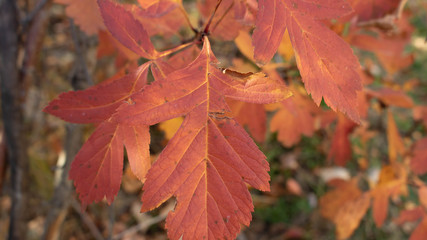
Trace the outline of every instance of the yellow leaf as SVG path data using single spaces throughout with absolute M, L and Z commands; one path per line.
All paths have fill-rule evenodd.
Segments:
M 294 53 L 290 38 L 287 29 L 284 34 L 278 49 L 279 54 L 286 60 L 289 61 L 294 55 Z
M 171 119 L 160 123 L 159 128 L 161 130 L 165 133 L 165 138 L 168 140 L 170 140 L 174 135 L 179 128 L 183 120 L 182 116 L 177 118 Z

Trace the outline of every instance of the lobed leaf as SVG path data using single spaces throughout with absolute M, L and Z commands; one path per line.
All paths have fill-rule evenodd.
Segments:
M 157 57 L 158 53 L 155 49 L 146 31 L 141 23 L 134 18 L 133 14 L 129 12 L 122 6 L 114 3 L 109 0 L 98 0 L 99 7 L 106 26 L 111 33 L 118 41 L 131 50 L 141 56 L 148 59 L 153 59 Z
M 114 77 L 88 89 L 81 91 L 72 91 L 60 94 L 57 98 L 50 102 L 49 105 L 42 110 L 66 121 L 74 123 L 99 123 L 111 117 L 111 116 L 122 103 L 128 100 L 129 96 L 138 91 L 147 83 L 147 75 L 149 63 L 146 63 L 130 74 L 123 77 Z
M 66 13 L 68 17 L 72 18 L 76 24 L 80 27 L 82 31 L 89 35 L 94 35 L 100 30 L 104 30 L 105 28 L 96 0 L 55 0 L 54 2 L 62 4 L 67 5 L 66 9 Z
M 248 225 L 251 219 L 252 202 L 246 183 L 264 192 L 269 189 L 268 165 L 263 154 L 242 127 L 234 120 L 223 115 L 228 109 L 225 97 L 259 103 L 269 103 L 283 100 L 291 94 L 284 86 L 259 74 L 243 74 L 231 71 L 222 71 L 215 67 L 216 59 L 211 51 L 208 39 L 204 38 L 204 46 L 198 57 L 188 66 L 174 72 L 146 87 L 132 97 L 132 104 L 124 104 L 118 109 L 117 118 L 120 124 L 141 125 L 150 125 L 179 116 L 186 115 L 182 125 L 149 171 L 143 188 L 142 211 L 147 211 L 157 207 L 174 195 L 177 200 L 176 210 L 168 215 L 166 223 L 170 239 L 201 239 L 205 238 L 216 239 L 233 239 L 240 230 L 240 224 Z
M 284 33 L 287 28 L 293 46 L 298 67 L 308 93 L 312 95 L 313 100 L 319 105 L 322 99 L 333 109 L 344 113 L 355 122 L 359 122 L 360 118 L 357 109 L 357 91 L 361 90 L 361 81 L 358 70 L 360 66 L 349 45 L 332 31 L 317 20 L 341 16 L 352 11 L 351 7 L 345 1 L 339 0 L 304 1 L 300 0 L 274 0 L 270 1 L 260 0 L 256 26 L 253 36 L 254 56 L 258 64 L 266 64 L 273 56 L 279 46 Z

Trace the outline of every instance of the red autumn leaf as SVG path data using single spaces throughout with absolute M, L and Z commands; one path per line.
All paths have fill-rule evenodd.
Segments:
M 427 217 L 424 217 L 422 221 L 418 224 L 417 228 L 413 231 L 409 239 L 410 240 L 423 240 L 426 238 L 427 234 Z
M 124 101 L 127 101 L 128 97 L 141 89 L 146 83 L 147 72 L 149 64 L 145 64 L 141 66 L 133 73 L 120 78 L 116 78 L 114 77 L 99 84 L 83 91 L 72 91 L 60 94 L 55 100 L 51 101 L 44 111 L 56 116 L 66 121 L 74 123 L 98 123 L 108 119 Z
M 219 37 L 225 40 L 232 40 L 238 36 L 240 30 L 250 29 L 248 27 L 252 24 L 251 19 L 244 19 L 243 17 L 245 16 L 247 5 L 241 0 L 223 0 L 217 10 L 211 22 L 211 26 L 209 28 L 209 32 L 213 35 L 211 36 Z M 217 0 L 205 0 L 201 1 L 199 0 L 197 3 L 199 10 L 206 22 L 208 21 L 212 14 L 218 2 Z
M 415 106 L 413 109 L 413 115 L 414 119 L 422 121 L 424 126 L 427 128 L 427 106 Z
M 104 22 L 106 26 L 112 35 L 122 44 L 137 54 L 143 57 L 148 59 L 152 59 L 157 58 L 158 54 L 150 40 L 149 36 L 141 23 L 135 19 L 131 12 L 126 11 L 123 6 L 115 4 L 109 0 L 98 0 L 98 2 Z
M 142 23 L 149 36 L 157 35 L 162 35 L 167 38 L 177 33 L 181 27 L 186 26 L 185 13 L 182 6 L 177 1 L 171 0 L 161 0 L 156 3 L 145 9 L 136 8 L 138 7 L 132 5 L 129 9 L 137 20 Z
M 174 212 L 169 214 L 166 223 L 170 239 L 203 239 L 234 238 L 240 230 L 240 224 L 248 225 L 251 219 L 252 201 L 245 183 L 264 191 L 269 189 L 268 163 L 265 161 L 265 157 L 240 125 L 232 119 L 224 117 L 223 113 L 228 109 L 224 97 L 256 103 L 269 103 L 283 100 L 290 94 L 283 86 L 258 74 L 227 74 L 213 66 L 216 61 L 207 38 L 205 36 L 203 49 L 198 57 L 189 66 L 171 73 L 164 79 L 154 82 L 132 97 L 132 104 L 122 104 L 117 113 L 118 119 L 122 124 L 141 125 L 150 125 L 185 114 L 185 118 L 180 128 L 149 171 L 144 187 L 142 211 L 147 211 L 155 208 L 173 196 L 178 200 Z
M 359 115 L 357 109 L 357 91 L 361 90 L 361 80 L 358 72 L 360 67 L 358 61 L 349 45 L 332 31 L 323 25 L 319 20 L 335 18 L 346 14 L 352 11 L 351 7 L 345 1 L 339 0 L 328 1 L 276 0 L 260 0 L 256 26 L 253 36 L 253 44 L 255 48 L 254 58 L 261 64 L 265 64 L 272 58 L 280 43 L 283 35 L 287 29 L 294 49 L 298 67 L 307 91 L 312 97 L 318 106 L 322 99 L 333 109 L 343 112 L 355 122 L 359 122 Z
M 82 147 L 72 163 L 71 170 L 69 174 L 70 179 L 73 179 L 76 189 L 84 208 L 89 203 L 93 201 L 101 201 L 105 197 L 110 204 L 112 202 L 120 187 L 123 165 L 123 145 L 117 132 L 118 125 L 110 122 L 102 122 L 88 140 Z
M 111 119 L 117 108 L 128 100 L 129 96 L 138 91 L 146 84 L 149 62 L 139 67 L 135 72 L 120 78 L 113 78 L 93 87 L 83 91 L 75 91 L 64 93 L 50 103 L 44 111 L 70 122 L 79 123 L 100 123 L 96 130 L 82 147 L 76 156 L 71 166 L 70 173 L 70 178 L 74 180 L 74 184 L 84 207 L 94 201 L 100 201 L 105 197 L 110 204 L 120 188 L 121 179 L 123 168 L 123 145 L 125 145 L 130 165 L 133 172 L 140 180 L 144 181 L 146 173 L 151 164 L 149 157 L 149 130 L 147 126 L 131 126 L 119 124 Z
M 416 221 L 425 216 L 425 213 L 422 206 L 419 206 L 415 208 L 410 210 L 404 210 L 400 211 L 399 217 L 393 221 L 397 224 L 400 225 L 406 222 L 411 222 Z
M 420 175 L 423 174 L 427 173 L 427 138 L 422 138 L 424 139 L 418 140 L 415 144 L 415 146 L 413 152 L 413 156 L 410 165 L 413 172 Z
M 80 27 L 82 31 L 89 35 L 94 35 L 100 30 L 104 30 L 105 28 L 102 18 L 100 14 L 96 0 L 55 0 L 56 3 L 67 5 L 66 9 L 66 13 L 69 17 L 73 19 L 76 24 Z
M 367 94 L 379 99 L 382 102 L 387 105 L 400 107 L 407 108 L 412 108 L 414 104 L 411 98 L 405 93 L 403 91 L 390 89 L 391 88 L 382 88 L 378 90 L 376 90 L 364 89 Z
M 117 68 L 123 67 L 126 63 L 131 62 L 135 62 L 141 57 L 135 53 L 124 46 L 117 40 L 107 31 L 99 31 L 98 35 L 99 43 L 97 51 L 97 58 L 101 58 L 107 56 L 116 56 L 115 62 Z
M 395 9 L 396 9 L 400 2 L 400 0 L 349 0 L 349 2 L 356 12 L 359 21 L 364 21 L 372 19 L 374 19 L 382 17 L 388 13 L 390 13 Z
M 96 202 L 101 201 L 105 197 L 110 204 L 112 202 L 120 187 L 123 168 L 123 144 L 125 145 L 128 153 L 129 163 L 134 174 L 142 181 L 150 165 L 149 153 L 148 149 L 149 145 L 149 131 L 148 127 L 135 127 L 123 125 L 108 121 L 103 121 L 97 128 L 80 150 L 72 163 L 69 175 L 70 179 L 74 180 L 74 185 L 84 208 L 88 204 L 94 201 Z

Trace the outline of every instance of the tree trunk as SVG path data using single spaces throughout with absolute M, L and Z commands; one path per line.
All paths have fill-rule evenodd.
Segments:
M 0 3 L 0 32 L 2 36 L 0 38 L 0 70 L 1 92 L 1 100 L 2 114 L 4 125 L 9 164 L 11 173 L 11 192 L 12 205 L 10 214 L 9 239 L 25 239 L 27 231 L 26 210 L 27 204 L 26 191 L 28 187 L 28 175 L 29 167 L 27 153 L 27 145 L 24 126 L 23 108 L 23 104 L 25 97 L 25 90 L 17 65 L 19 46 L 19 22 L 18 13 L 15 0 L 2 0 Z

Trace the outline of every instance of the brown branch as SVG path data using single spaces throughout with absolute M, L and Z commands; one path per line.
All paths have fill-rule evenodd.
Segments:
M 401 18 L 404 8 L 408 0 L 401 0 L 395 12 L 391 14 L 386 15 L 383 17 L 366 21 L 360 22 L 356 26 L 363 27 L 374 27 L 379 28 L 379 29 L 388 31 L 396 29 L 396 27 L 395 20 Z
M 71 163 L 78 151 L 82 145 L 83 135 L 82 127 L 79 125 L 68 123 L 66 126 L 66 133 L 64 145 L 65 153 L 65 159 L 63 163 L 59 162 L 57 170 L 60 176 L 58 183 L 55 187 L 54 194 L 51 200 L 51 207 L 46 219 L 43 239 L 53 240 L 54 239 L 58 239 L 59 235 L 60 227 L 65 218 L 69 204 L 70 204 L 69 199 L 72 199 L 72 187 L 70 182 L 68 179 L 68 173 L 70 169 Z M 87 68 L 85 54 L 86 37 L 75 26 L 71 20 L 71 33 L 76 51 L 76 59 L 70 80 L 74 90 L 81 90 L 93 85 Z
M 118 240 L 123 238 L 128 235 L 132 235 L 140 231 L 145 232 L 149 227 L 162 221 L 165 219 L 170 211 L 173 210 L 175 204 L 171 203 L 172 204 L 167 205 L 158 216 L 154 217 L 148 219 L 143 221 L 137 225 L 133 226 L 118 234 L 114 235 L 112 239 L 114 240 Z M 142 213 L 145 214 L 147 213 Z
M 79 203 L 73 198 L 71 198 L 70 203 L 73 208 L 80 216 L 82 220 L 86 225 L 94 238 L 97 240 L 104 240 L 104 238 L 103 236 L 95 224 L 90 217 L 86 212 L 81 210 L 81 207 Z
M 29 177 L 29 168 L 27 150 L 27 135 L 24 123 L 23 105 L 26 95 L 26 91 L 20 78 L 17 65 L 18 53 L 20 45 L 19 38 L 19 27 L 18 11 L 15 0 L 4 0 L 0 2 L 0 30 L 1 34 L 0 41 L 0 64 L 1 98 L 2 114 L 4 125 L 10 171 L 12 194 L 11 192 L 12 204 L 10 215 L 9 239 L 26 239 L 27 225 L 27 193 Z
M 64 145 L 65 155 L 63 161 L 58 160 L 58 162 L 56 170 L 59 176 L 59 178 L 55 187 L 53 196 L 50 202 L 50 206 L 46 219 L 43 239 L 50 240 L 59 239 L 60 228 L 65 218 L 69 204 L 69 199 L 73 197 L 71 184 L 68 178 L 68 174 L 72 161 L 80 148 L 82 144 L 83 134 L 82 127 L 79 125 L 68 123 L 66 126 L 66 132 Z
M 23 21 L 22 25 L 25 33 L 28 27 L 37 16 L 40 12 L 47 4 L 51 2 L 51 0 L 41 0 L 37 2 L 37 4 L 31 12 L 27 15 Z

